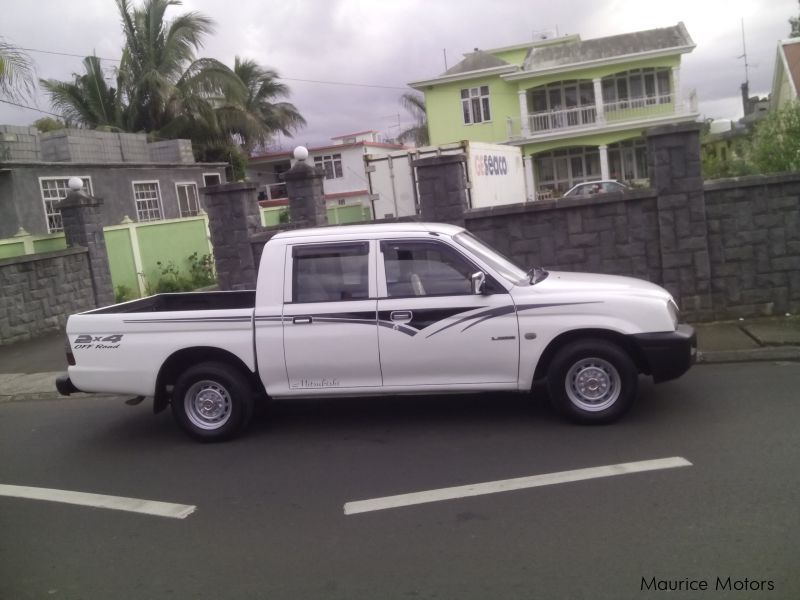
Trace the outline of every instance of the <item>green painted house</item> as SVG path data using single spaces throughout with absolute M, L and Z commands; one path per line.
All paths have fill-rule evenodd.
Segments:
M 637 182 L 647 179 L 646 146 L 641 132 L 655 125 L 697 120 L 696 98 L 684 103 L 680 87 L 680 57 L 696 47 L 682 22 L 670 27 L 586 40 L 577 35 L 542 40 L 466 54 L 463 60 L 437 77 L 408 84 L 425 95 L 431 144 L 437 145 L 464 140 L 509 144 L 522 147 L 529 200 L 558 196 L 577 183 L 602 179 Z

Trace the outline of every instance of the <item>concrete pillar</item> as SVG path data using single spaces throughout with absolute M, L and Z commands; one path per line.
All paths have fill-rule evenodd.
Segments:
M 524 139 L 530 136 L 530 126 L 527 96 L 526 90 L 519 90 L 518 95 L 521 123 L 521 134 Z
M 675 112 L 681 112 L 683 108 L 683 103 L 680 90 L 680 67 L 677 65 L 671 67 L 672 79 L 672 100 L 675 108 Z
M 420 212 L 423 220 L 428 221 L 464 225 L 464 213 L 468 206 L 467 180 L 465 175 L 466 161 L 466 155 L 444 155 L 415 160 L 411 163 L 416 173 L 419 195 Z
M 70 180 L 70 191 L 65 199 L 57 205 L 61 213 L 66 242 L 68 247 L 78 246 L 88 248 L 89 267 L 96 305 L 100 307 L 113 304 L 115 300 L 103 227 L 101 209 L 103 202 L 101 198 L 93 197 L 83 191 L 80 179 L 74 178 Z
M 687 319 L 702 320 L 712 317 L 711 275 L 703 181 L 701 168 L 700 137 L 701 124 L 692 122 L 672 125 L 664 125 L 647 130 L 648 167 L 651 186 L 658 194 L 657 203 L 662 274 L 661 282 L 677 299 Z
M 302 147 L 297 147 L 294 153 L 296 161 L 290 170 L 281 175 L 286 184 L 289 207 L 290 223 L 294 226 L 314 227 L 328 224 L 327 210 L 323 189 L 324 171 L 307 164 L 308 151 Z
M 610 173 L 608 155 L 608 145 L 600 145 L 599 148 L 601 175 L 601 180 L 610 180 Z
M 525 178 L 526 192 L 526 201 L 534 201 L 537 199 L 533 158 L 533 157 L 529 155 L 523 157 L 523 162 Z
M 604 110 L 604 100 L 602 94 L 602 83 L 601 78 L 594 78 L 593 81 L 596 112 L 596 122 L 599 124 L 605 124 L 606 120 Z
M 220 290 L 255 290 L 257 270 L 250 242 L 250 236 L 262 229 L 257 201 L 257 185 L 253 183 L 235 182 L 202 188 L 205 209 L 208 215 L 209 229 Z

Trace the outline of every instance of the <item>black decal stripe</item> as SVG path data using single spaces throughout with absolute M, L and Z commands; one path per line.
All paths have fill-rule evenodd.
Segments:
M 382 327 L 398 331 L 412 337 L 416 335 L 418 331 L 406 325 L 390 321 L 386 321 L 380 320 L 377 324 Z
M 588 301 L 584 302 L 576 302 L 554 303 L 539 304 L 519 305 L 516 307 L 517 312 L 525 310 L 541 308 L 545 308 L 563 306 L 581 305 L 602 303 L 602 301 Z
M 500 307 L 494 308 L 461 318 L 450 324 L 429 334 L 427 337 L 430 337 L 448 329 L 457 326 L 474 319 L 480 319 L 488 315 L 487 319 L 495 316 L 498 311 L 506 311 L 499 314 L 506 314 L 509 312 L 513 312 L 514 308 L 512 304 L 506 307 Z M 510 311 L 506 310 L 510 308 Z
M 124 319 L 123 322 L 131 324 L 142 323 L 152 324 L 163 323 L 181 324 L 182 323 L 190 324 L 195 323 L 222 323 L 251 322 L 253 317 L 205 317 L 183 318 L 155 319 Z
M 513 305 L 508 306 L 500 307 L 474 316 L 479 318 L 461 330 L 463 332 L 483 322 L 492 318 L 516 312 Z

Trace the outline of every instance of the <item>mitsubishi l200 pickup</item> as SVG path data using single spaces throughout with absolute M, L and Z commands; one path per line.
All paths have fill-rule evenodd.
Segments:
M 175 419 L 186 432 L 202 441 L 231 438 L 245 429 L 258 399 L 273 398 L 399 395 L 507 391 L 530 393 L 536 380 L 546 380 L 551 401 L 565 416 L 584 423 L 605 423 L 619 418 L 636 399 L 639 374 L 647 374 L 657 383 L 681 376 L 695 360 L 696 340 L 692 327 L 680 323 L 678 307 L 669 293 L 657 285 L 633 278 L 521 268 L 460 227 L 440 224 L 400 223 L 317 228 L 284 232 L 271 238 L 263 248 L 255 291 L 161 294 L 69 316 L 67 327 L 69 369 L 56 383 L 60 393 L 97 392 L 153 397 L 156 412 L 171 406 Z

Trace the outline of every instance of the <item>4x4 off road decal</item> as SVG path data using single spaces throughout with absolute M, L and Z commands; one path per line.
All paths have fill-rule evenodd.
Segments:
M 76 337 L 73 343 L 74 350 L 85 349 L 97 349 L 106 350 L 118 348 L 125 334 L 116 334 L 108 336 L 96 336 L 85 334 L 81 334 Z

